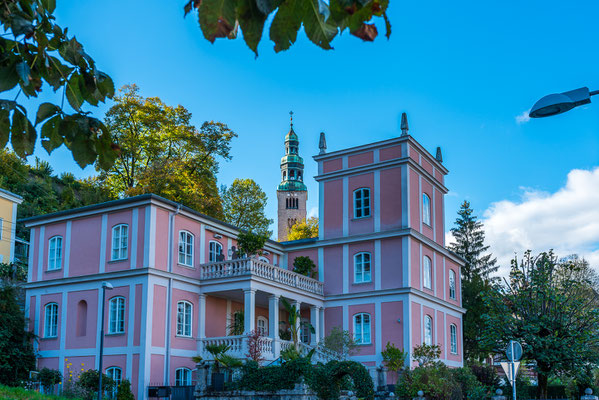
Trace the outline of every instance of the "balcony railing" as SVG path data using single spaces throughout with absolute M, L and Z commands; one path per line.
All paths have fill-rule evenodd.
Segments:
M 259 277 L 294 288 L 298 288 L 316 294 L 323 295 L 323 283 L 317 280 L 267 263 L 254 258 L 247 258 L 243 259 L 229 260 L 200 265 L 200 280 L 220 279 L 229 277 L 248 276 L 255 276 Z

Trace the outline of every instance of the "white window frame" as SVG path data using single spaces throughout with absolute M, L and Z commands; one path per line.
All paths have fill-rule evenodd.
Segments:
M 451 269 L 450 268 L 449 275 L 449 295 L 450 299 L 456 299 L 456 272 Z
M 126 260 L 128 257 L 128 225 L 123 223 L 122 224 L 118 224 L 112 227 L 111 256 L 111 261 L 117 261 Z
M 366 218 L 371 216 L 371 203 L 370 188 L 361 188 L 354 190 L 353 194 L 354 208 L 354 218 L 357 219 L 362 218 Z
M 209 244 L 209 262 L 216 262 L 217 260 L 217 256 L 223 254 L 222 251 L 223 247 L 221 243 L 217 241 L 210 241 Z M 220 252 L 215 251 L 220 248 Z
M 4 222 L 3 218 L 0 218 L 0 240 L 4 239 L 3 238 L 3 224 Z
M 457 355 L 458 353 L 457 340 L 457 326 L 454 324 L 450 324 L 450 350 L 451 354 Z
M 354 283 L 367 283 L 371 282 L 371 262 L 372 260 L 371 253 L 367 252 L 360 252 L 354 255 Z
M 190 231 L 181 230 L 179 231 L 178 258 L 178 263 L 185 266 L 192 267 L 194 266 L 194 245 L 195 237 Z
M 432 289 L 432 263 L 431 259 L 427 256 L 423 256 L 423 287 L 428 289 Z
M 263 336 L 268 336 L 269 332 L 269 325 L 267 317 L 259 316 L 257 317 L 256 330 Z M 260 325 L 262 324 L 263 326 Z
M 184 367 L 180 367 L 182 368 L 177 368 L 175 371 L 175 386 L 191 386 L 192 384 L 192 373 L 191 369 Z
M 433 321 L 431 316 L 427 315 L 425 315 L 424 320 L 424 343 L 429 346 L 433 344 Z
M 184 300 L 177 302 L 177 320 L 176 335 L 183 337 L 192 337 L 193 332 L 193 305 L 191 302 Z
M 353 316 L 354 337 L 356 344 L 365 345 L 371 344 L 371 315 L 368 313 L 358 313 Z
M 429 226 L 431 226 L 431 203 L 430 198 L 426 193 L 422 193 L 422 217 L 423 223 Z
M 302 319 L 300 325 L 300 341 L 303 343 L 309 344 L 311 338 L 310 334 L 311 334 L 309 326 L 311 325 L 307 319 Z
M 63 239 L 61 235 L 57 235 L 49 238 L 48 253 L 48 271 L 60 270 L 62 266 L 62 245 Z
M 118 387 L 119 385 L 122 381 L 122 371 L 121 367 L 113 366 L 105 369 L 105 374 L 114 380 L 115 384 L 114 389 L 112 390 L 111 397 L 116 399 L 116 395 L 118 391 Z
M 122 296 L 114 296 L 109 301 L 109 315 L 108 334 L 119 334 L 125 332 L 125 298 Z
M 58 305 L 55 301 L 44 305 L 44 338 L 56 338 L 58 331 Z

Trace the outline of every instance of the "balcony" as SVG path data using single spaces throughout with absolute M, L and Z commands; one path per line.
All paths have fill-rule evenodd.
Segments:
M 225 279 L 231 277 L 240 277 L 245 276 L 262 278 L 274 283 L 283 285 L 290 288 L 300 289 L 313 294 L 320 295 L 324 295 L 323 283 L 317 280 L 270 264 L 259 260 L 255 258 L 246 258 L 242 259 L 229 260 L 200 265 L 200 280 L 208 280 Z

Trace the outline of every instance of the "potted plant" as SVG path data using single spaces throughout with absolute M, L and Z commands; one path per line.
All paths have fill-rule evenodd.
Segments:
M 235 358 L 225 353 L 230 349 L 230 345 L 222 344 L 212 344 L 206 346 L 206 350 L 212 355 L 214 362 L 214 368 L 211 375 L 212 387 L 213 391 L 223 391 L 224 389 L 225 375 L 220 368 L 228 368 L 228 369 L 240 366 L 241 362 Z

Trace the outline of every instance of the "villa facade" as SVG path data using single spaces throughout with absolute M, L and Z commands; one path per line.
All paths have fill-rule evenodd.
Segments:
M 444 248 L 444 177 L 448 172 L 441 162 L 440 151 L 435 158 L 407 133 L 407 125 L 402 136 L 353 148 L 327 153 L 321 141 L 321 152 L 313 159 L 318 163 L 319 207 L 319 238 L 288 242 L 267 241 L 260 258 L 235 258 L 237 228 L 166 199 L 149 194 L 32 218 L 25 222 L 31 230 L 26 306 L 31 328 L 38 337 L 39 366 L 60 369 L 67 378 L 69 372 L 98 367 L 102 282 L 110 282 L 114 288 L 106 291 L 104 371 L 117 379 L 128 378 L 138 399 L 146 399 L 149 385 L 189 385 L 194 377 L 192 356 L 209 357 L 204 348 L 209 343 L 229 343 L 232 355 L 245 358 L 247 333 L 256 329 L 264 334 L 263 353 L 267 362 L 278 358 L 281 350 L 292 344 L 279 338 L 279 323 L 287 318 L 280 299 L 284 297 L 300 308 L 303 320 L 314 326 L 314 334 L 307 329 L 302 330 L 302 350 L 313 348 L 334 326 L 351 332 L 359 343 L 357 355 L 351 357 L 373 370 L 382 363 L 381 352 L 389 342 L 411 354 L 414 346 L 424 343 L 441 345 L 441 360 L 451 366 L 463 366 L 460 279 L 461 259 Z M 284 182 L 288 180 L 303 180 L 303 165 L 281 163 L 286 170 L 279 191 L 279 207 L 290 208 L 294 214 L 306 206 L 295 201 L 282 201 L 285 189 L 300 190 L 299 200 L 306 199 L 305 186 Z M 292 272 L 295 257 L 308 256 L 317 266 L 314 279 Z M 243 311 L 243 335 L 232 335 L 231 319 L 236 311 Z M 329 355 L 319 350 L 315 360 L 327 361 Z

